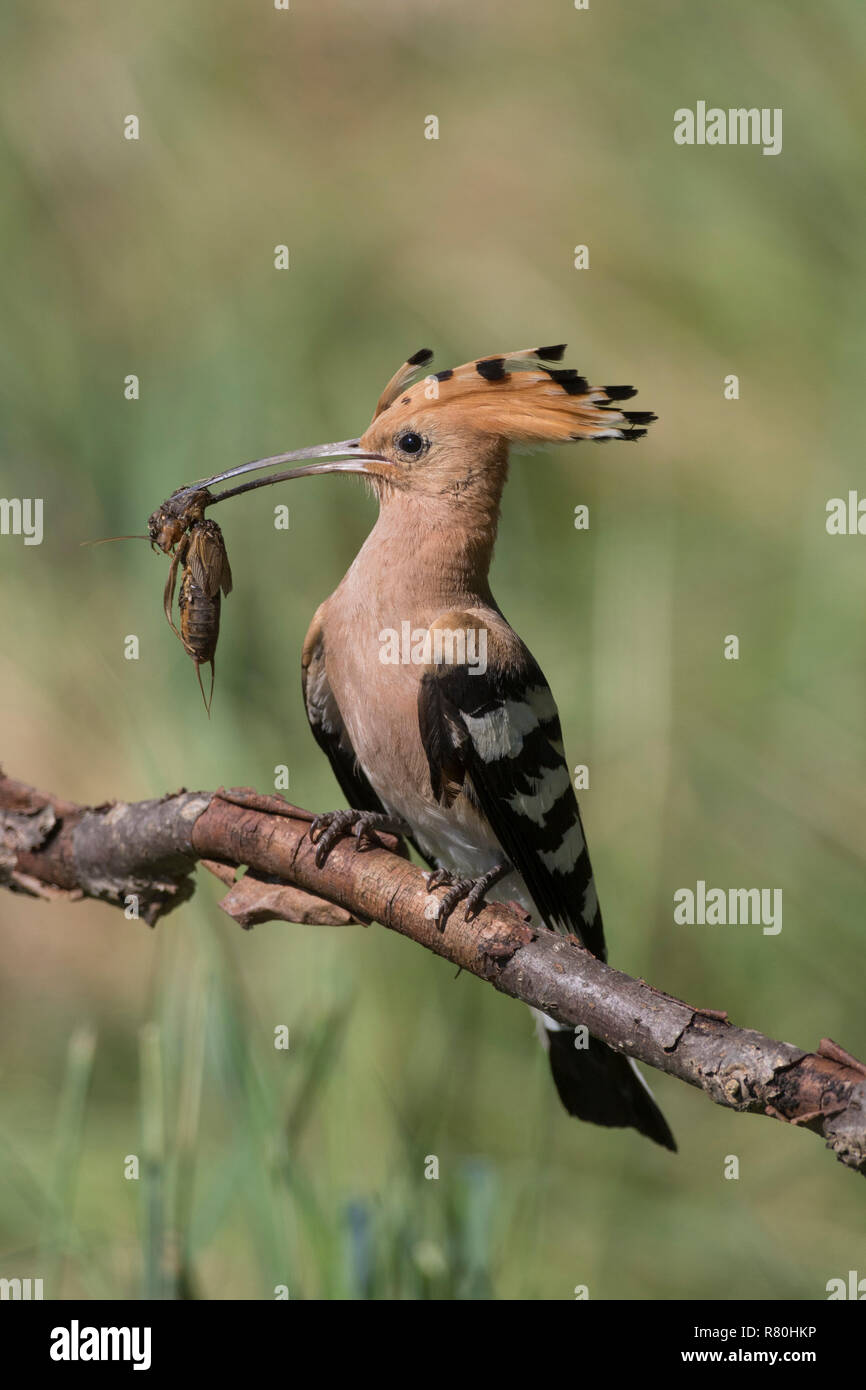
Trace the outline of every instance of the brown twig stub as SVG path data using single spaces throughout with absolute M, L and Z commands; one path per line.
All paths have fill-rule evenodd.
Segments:
M 264 920 L 301 920 L 331 924 L 375 920 L 570 1027 L 582 1025 L 612 1047 L 703 1090 L 717 1105 L 772 1117 L 821 1134 L 843 1164 L 866 1173 L 866 1069 L 856 1058 L 825 1038 L 814 1053 L 734 1025 L 721 1010 L 698 1009 L 602 963 L 570 938 L 527 924 L 523 914 L 503 904 L 487 904 L 471 922 L 459 907 L 441 932 L 421 869 L 388 848 L 373 846 L 358 853 L 354 837 L 338 841 L 321 868 L 308 834 L 312 813 L 243 788 L 217 794 L 184 792 L 159 800 L 86 810 L 0 777 L 0 864 L 6 885 L 26 892 L 21 880 L 122 905 L 130 892 L 137 893 L 143 918 L 151 923 L 191 896 L 195 863 L 203 860 L 230 888 L 223 905 L 245 927 Z M 236 867 L 247 866 L 248 874 L 234 883 Z
M 267 813 L 280 815 L 310 823 L 316 818 L 313 813 L 292 804 L 278 794 L 262 794 L 251 788 L 227 788 L 219 787 L 213 795 L 232 804 Z
M 832 1040 L 824 1037 L 817 1048 L 818 1054 L 866 1075 L 866 1065 Z

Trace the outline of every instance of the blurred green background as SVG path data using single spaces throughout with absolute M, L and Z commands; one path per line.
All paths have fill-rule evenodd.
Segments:
M 863 1056 L 864 539 L 826 535 L 825 502 L 863 484 L 865 11 L 852 0 L 794 7 L 784 3 L 605 5 L 328 1 L 117 4 L 12 1 L 0 11 L 0 355 L 3 495 L 45 498 L 45 543 L 0 539 L 3 594 L 2 754 L 8 773 L 83 803 L 242 783 L 272 790 L 275 765 L 290 767 L 290 798 L 317 810 L 340 804 L 336 786 L 307 729 L 299 688 L 299 651 L 312 612 L 340 579 L 373 521 L 375 505 L 352 479 L 307 480 L 221 508 L 237 588 L 225 605 L 212 720 L 206 718 L 190 664 L 161 614 L 166 562 L 138 541 L 82 550 L 81 540 L 134 530 L 177 484 L 250 458 L 362 431 L 385 380 L 410 351 L 432 345 L 440 368 L 489 352 L 569 339 L 568 362 L 600 381 L 634 381 L 660 421 L 640 446 L 541 451 L 513 462 L 494 571 L 496 598 L 543 665 L 560 703 L 569 760 L 592 769 L 582 806 L 615 965 L 682 997 L 807 1048 L 827 1034 Z M 633 1134 L 580 1126 L 560 1110 L 527 1010 L 385 931 L 265 925 L 245 935 L 218 910 L 219 885 L 203 874 L 195 900 L 152 931 L 107 907 L 0 899 L 0 1276 L 44 1277 L 46 1296 L 231 1298 L 414 1297 L 593 1298 L 823 1298 L 827 1279 L 866 1269 L 861 1184 L 807 1134 L 723 1111 L 670 1078 L 653 1084 L 681 1146 L 674 1158 Z M 784 930 L 673 926 L 672 893 L 696 882 L 784 889 Z M 697 102 L 784 108 L 784 149 L 676 147 L 672 112 Z M 288 533 L 272 526 L 277 501 L 292 508 Z M 726 634 L 740 636 L 740 661 L 722 660 Z M 590 504 L 590 531 L 573 529 L 576 504 Z M 574 245 L 590 246 L 590 269 L 573 269 Z M 140 376 L 140 400 L 123 399 L 126 374 Z M 140 636 L 141 660 L 123 659 L 128 633 Z M 138 1182 L 123 1178 L 127 1154 L 143 1160 Z M 141 140 L 122 139 L 123 118 L 135 113 Z M 740 376 L 740 400 L 723 399 L 727 374 Z M 272 267 L 279 243 L 290 246 L 289 272 Z M 729 1154 L 740 1157 L 739 1181 L 722 1177 Z M 277 1025 L 289 1026 L 289 1051 L 272 1046 Z M 423 138 L 428 114 L 440 119 L 439 141 Z M 426 1156 L 439 1157 L 439 1181 L 424 1179 Z

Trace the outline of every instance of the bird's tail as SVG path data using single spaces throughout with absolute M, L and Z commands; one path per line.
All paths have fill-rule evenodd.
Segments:
M 552 1021 L 539 1018 L 541 1036 L 548 1050 L 552 1073 L 560 1098 L 568 1113 L 582 1120 L 608 1127 L 631 1127 L 668 1149 L 676 1151 L 677 1147 L 669 1126 L 633 1061 L 590 1036 L 586 1048 L 575 1047 L 575 1034 L 570 1030 L 549 1026 Z

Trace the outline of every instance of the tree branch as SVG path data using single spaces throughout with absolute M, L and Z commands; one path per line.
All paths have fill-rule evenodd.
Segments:
M 731 1024 L 725 1013 L 693 1007 L 601 963 L 571 938 L 531 925 L 509 905 L 491 904 L 469 923 L 459 907 L 440 930 L 422 872 L 393 846 L 357 851 L 354 839 L 340 840 L 320 869 L 307 832 L 313 815 L 276 797 L 239 789 L 169 795 L 157 801 L 83 808 L 0 775 L 0 880 L 8 889 L 41 897 L 96 898 L 137 911 L 150 925 L 193 895 L 195 863 L 202 862 L 232 887 L 221 905 L 244 926 L 275 919 L 335 925 L 377 921 L 570 1027 L 581 1025 L 614 1048 L 703 1090 L 713 1102 L 738 1111 L 763 1114 L 819 1133 L 843 1164 L 866 1174 L 866 1066 L 826 1038 L 813 1053 Z M 234 884 L 237 867 L 248 866 L 248 873 Z

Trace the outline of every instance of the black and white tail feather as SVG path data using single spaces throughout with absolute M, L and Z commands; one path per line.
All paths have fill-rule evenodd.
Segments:
M 548 1053 L 553 1078 L 562 1103 L 569 1114 L 585 1121 L 608 1127 L 631 1127 L 672 1151 L 677 1148 L 673 1135 L 648 1086 L 633 1060 L 590 1036 L 586 1048 L 576 1049 L 575 1035 L 542 1014 L 537 1014 L 539 1035 Z

